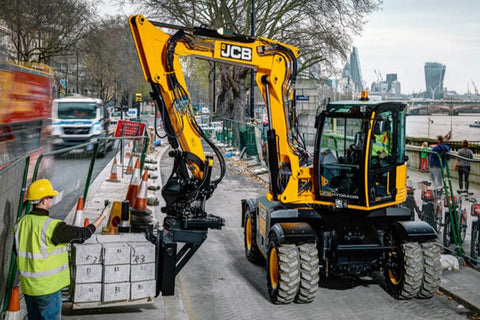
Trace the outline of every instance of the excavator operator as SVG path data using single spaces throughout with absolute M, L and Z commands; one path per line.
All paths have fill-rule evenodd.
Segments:
M 391 154 L 389 137 L 388 122 L 383 119 L 379 119 L 376 124 L 374 128 L 373 137 L 374 140 L 372 144 L 372 156 L 377 156 L 381 159 L 383 159 Z

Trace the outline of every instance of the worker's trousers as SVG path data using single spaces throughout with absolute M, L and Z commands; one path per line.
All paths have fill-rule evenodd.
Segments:
M 60 290 L 52 294 L 41 296 L 33 296 L 25 295 L 25 299 L 27 307 L 28 315 L 29 320 L 61 320 L 62 301 L 61 296 L 61 292 Z

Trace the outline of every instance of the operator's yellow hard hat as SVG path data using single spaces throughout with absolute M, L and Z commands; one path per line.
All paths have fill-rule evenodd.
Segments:
M 54 196 L 58 195 L 58 192 L 54 190 L 54 189 L 49 180 L 45 179 L 41 179 L 33 182 L 28 188 L 26 196 L 26 200 L 34 201 L 43 199 L 45 197 Z

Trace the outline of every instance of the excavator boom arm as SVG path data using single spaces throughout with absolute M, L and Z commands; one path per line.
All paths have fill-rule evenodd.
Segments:
M 299 52 L 298 48 L 265 38 L 233 35 L 225 36 L 214 30 L 199 28 L 189 28 L 149 21 L 141 15 L 130 16 L 130 26 L 141 64 L 145 80 L 152 85 L 154 95 L 160 108 L 165 110 L 168 116 L 163 119 L 170 143 L 173 148 L 180 147 L 182 151 L 192 154 L 197 161 L 188 161 L 192 176 L 202 180 L 205 155 L 200 139 L 204 137 L 193 116 L 190 97 L 183 74 L 180 57 L 192 56 L 197 58 L 242 66 L 256 70 L 256 82 L 264 98 L 268 114 L 269 126 L 269 164 L 272 182 L 269 194 L 271 198 L 285 202 L 293 202 L 298 200 L 298 177 L 306 175 L 300 168 L 301 147 L 295 141 L 296 122 L 294 100 L 294 87 L 297 70 L 297 59 Z M 174 34 L 168 34 L 159 28 L 166 28 L 174 30 Z

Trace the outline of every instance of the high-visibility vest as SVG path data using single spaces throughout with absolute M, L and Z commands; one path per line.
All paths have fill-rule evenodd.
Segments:
M 377 156 L 379 153 L 384 152 L 388 155 L 390 154 L 388 136 L 387 132 L 378 135 L 374 135 L 374 140 L 372 144 L 372 156 Z
M 54 245 L 51 240 L 54 229 L 62 220 L 52 219 L 47 216 L 28 214 L 21 219 L 16 228 L 15 237 L 17 253 L 17 262 L 21 289 L 23 293 L 33 296 L 47 295 L 56 292 L 70 284 L 70 279 L 68 255 L 66 244 Z

